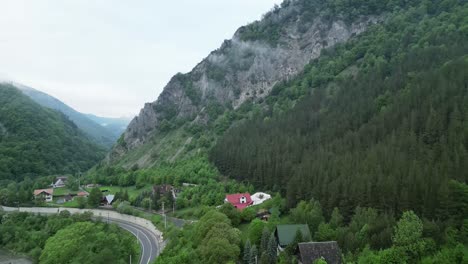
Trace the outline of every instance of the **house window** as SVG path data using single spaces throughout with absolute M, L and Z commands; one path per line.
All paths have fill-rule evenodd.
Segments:
M 240 199 L 240 203 L 242 204 L 247 202 L 247 200 L 245 196 L 242 196 Z

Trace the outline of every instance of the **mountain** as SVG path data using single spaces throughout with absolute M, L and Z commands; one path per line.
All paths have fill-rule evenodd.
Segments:
M 216 137 L 229 127 L 235 117 L 226 115 L 234 110 L 248 109 L 252 103 L 261 102 L 269 95 L 276 84 L 292 78 L 303 71 L 304 67 L 313 59 L 318 58 L 323 50 L 344 42 L 366 31 L 369 26 L 383 20 L 384 12 L 394 7 L 391 3 L 369 3 L 362 1 L 363 8 L 347 14 L 346 7 L 330 5 L 328 1 L 283 1 L 281 6 L 264 15 L 263 19 L 238 29 L 231 40 L 225 40 L 221 47 L 213 52 L 186 74 L 178 73 L 171 79 L 155 102 L 145 104 L 139 115 L 131 121 L 126 131 L 106 159 L 107 164 L 130 167 L 136 164 L 140 167 L 150 167 L 161 162 L 173 161 L 177 159 L 207 149 Z
M 91 114 L 86 114 L 87 117 L 91 120 L 100 125 L 104 127 L 109 131 L 112 132 L 116 140 L 117 140 L 126 129 L 131 120 L 131 118 L 123 117 L 117 118 L 101 117 Z
M 467 215 L 466 199 L 468 175 L 468 5 L 465 1 L 423 1 L 415 7 L 401 10 L 389 16 L 385 23 L 371 28 L 365 33 L 344 45 L 339 45 L 308 65 L 301 75 L 274 88 L 256 115 L 239 123 L 219 138 L 209 156 L 222 174 L 243 182 L 249 182 L 260 188 L 278 191 L 286 195 L 289 208 L 303 200 L 317 199 L 329 215 L 336 206 L 348 220 L 356 206 L 376 208 L 394 216 L 411 209 L 426 218 L 441 221 L 456 217 L 459 222 Z M 454 206 L 456 199 L 464 199 L 466 201 Z
M 47 175 L 61 173 L 74 173 L 87 170 L 104 156 L 104 150 L 89 140 L 87 136 L 71 121 L 62 113 L 39 105 L 11 84 L 1 83 L 0 88 L 0 180 L 6 179 L 19 181 L 25 177 L 32 177 L 40 175 Z
M 139 116 L 134 119 L 107 157 L 104 164 L 126 168 L 147 167 L 207 153 L 222 175 L 287 195 L 289 208 L 301 200 L 318 199 L 328 214 L 337 206 L 349 218 L 357 205 L 378 208 L 393 215 L 410 209 L 427 218 L 448 219 L 453 212 L 446 206 L 457 191 L 453 188 L 468 181 L 468 130 L 467 107 L 468 4 L 464 1 L 298 1 L 287 1 L 264 16 L 262 20 L 239 29 L 231 40 L 227 41 L 187 74 L 177 74 L 170 81 L 156 102 L 146 104 Z
M 57 99 L 47 94 L 30 87 L 16 83 L 12 83 L 26 95 L 42 106 L 57 110 L 63 113 L 83 131 L 96 143 L 109 149 L 118 139 L 122 131 L 121 126 L 107 128 L 88 116 L 79 112 Z

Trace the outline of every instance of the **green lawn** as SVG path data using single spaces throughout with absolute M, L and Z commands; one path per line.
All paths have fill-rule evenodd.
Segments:
M 169 212 L 168 215 L 173 217 L 188 220 L 197 220 L 200 218 L 199 217 L 203 216 L 203 212 L 207 212 L 206 208 L 208 207 L 201 206 L 198 206 L 194 207 L 189 207 L 181 209 L 176 209 L 175 213 Z M 204 211 L 202 210 L 205 209 Z
M 116 193 L 121 191 L 121 190 L 125 191 L 125 189 L 128 193 L 130 199 L 135 198 L 142 192 L 145 191 L 151 190 L 152 186 L 153 185 L 146 185 L 145 187 L 138 189 L 134 186 L 125 187 L 115 186 L 103 186 L 99 187 L 101 191 L 106 190 L 108 190 L 110 194 L 116 194 Z M 92 188 L 86 188 L 87 191 L 90 192 Z
M 66 195 L 70 193 L 71 194 L 76 194 L 79 192 L 77 191 L 72 191 L 65 187 L 61 187 L 63 188 L 55 188 L 54 191 L 53 196 L 62 196 Z
M 78 203 L 76 199 L 73 200 L 68 202 L 64 202 L 66 203 L 59 205 L 63 207 L 76 208 L 78 207 Z

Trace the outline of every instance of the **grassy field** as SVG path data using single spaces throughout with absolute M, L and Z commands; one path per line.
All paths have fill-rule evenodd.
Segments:
M 79 192 L 77 191 L 72 191 L 65 187 L 61 187 L 63 188 L 55 188 L 54 191 L 53 196 L 62 196 L 66 195 L 70 193 L 71 194 L 76 194 Z
M 78 207 L 78 203 L 76 199 L 73 200 L 68 202 L 64 202 L 66 203 L 59 205 L 63 207 L 76 208 Z
M 107 190 L 109 193 L 110 194 L 115 194 L 118 192 L 123 191 L 127 191 L 130 199 L 136 198 L 141 192 L 151 190 L 152 186 L 153 185 L 146 185 L 145 187 L 138 189 L 134 186 L 125 187 L 115 186 L 103 186 L 99 187 L 101 191 Z M 92 188 L 86 188 L 85 187 L 86 191 L 90 192 Z
M 207 207 L 201 206 L 197 206 L 195 207 L 191 207 L 180 209 L 176 209 L 175 213 L 169 212 L 168 215 L 177 218 L 179 218 L 187 220 L 197 220 L 207 211 Z

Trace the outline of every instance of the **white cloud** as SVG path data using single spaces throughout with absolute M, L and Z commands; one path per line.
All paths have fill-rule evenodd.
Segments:
M 238 27 L 258 19 L 280 0 L 201 0 L 153 1 L 149 0 L 135 1 L 113 0 L 72 0 L 68 1 L 54 0 L 31 1 L 23 0 L 1 0 L 0 33 L 0 73 L 20 82 L 48 93 L 60 99 L 80 111 L 109 116 L 136 115 L 145 102 L 154 101 L 172 75 L 178 72 L 187 72 L 206 56 L 212 50 L 218 48 L 224 39 L 229 39 Z

